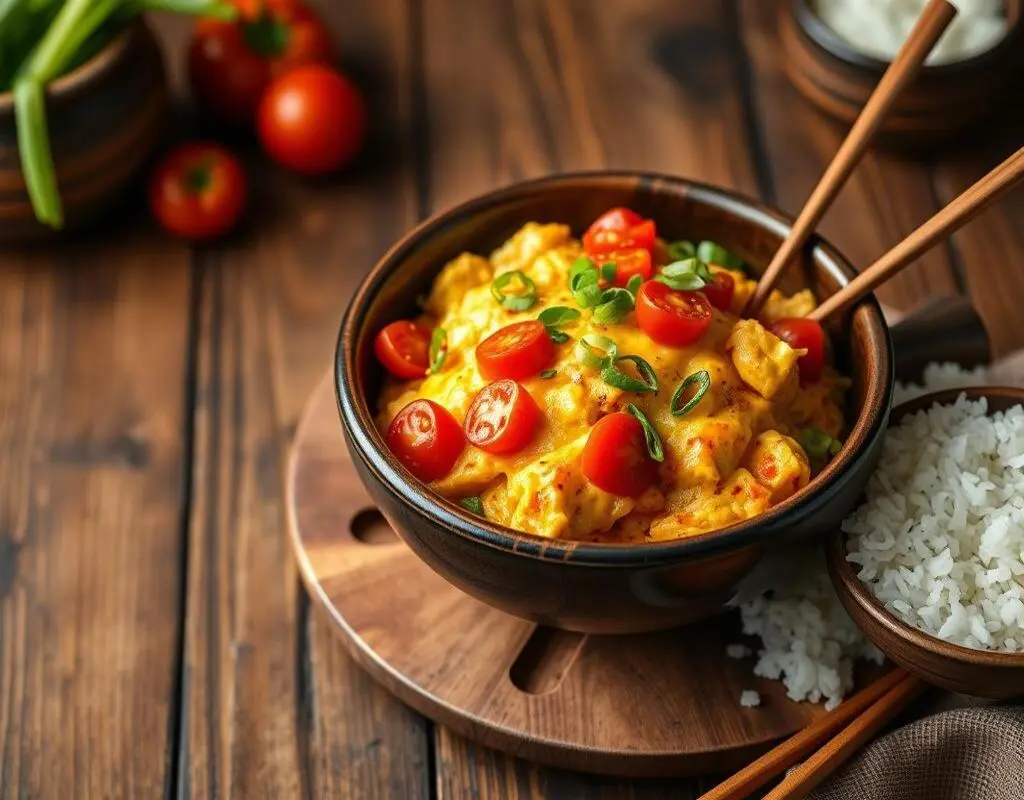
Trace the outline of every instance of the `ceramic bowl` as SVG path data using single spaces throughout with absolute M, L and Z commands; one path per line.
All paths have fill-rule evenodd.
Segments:
M 893 359 L 889 333 L 877 302 L 869 297 L 831 330 L 839 368 L 853 379 L 847 412 L 852 425 L 841 453 L 805 488 L 761 517 L 714 532 L 669 542 L 636 545 L 580 543 L 547 539 L 495 525 L 430 492 L 390 454 L 373 420 L 383 375 L 373 355 L 373 338 L 385 324 L 417 314 L 415 298 L 425 293 L 444 264 L 462 252 L 489 253 L 530 220 L 566 222 L 578 234 L 605 209 L 623 205 L 655 220 L 665 238 L 713 239 L 761 270 L 790 230 L 790 220 L 771 208 L 728 191 L 674 177 L 631 173 L 594 173 L 543 178 L 494 191 L 427 220 L 386 253 L 360 285 L 343 318 L 336 351 L 336 388 L 342 426 L 354 463 L 368 491 L 392 526 L 416 553 L 454 585 L 503 611 L 553 626 L 589 632 L 632 632 L 670 627 L 718 613 L 736 601 L 744 587 L 756 583 L 765 554 L 833 532 L 860 495 L 878 457 L 891 402 Z M 832 293 L 852 279 L 854 270 L 831 245 L 816 239 L 789 271 L 787 291 L 806 284 L 820 296 Z
M 925 66 L 897 99 L 878 132 L 876 141 L 900 147 L 939 144 L 985 121 L 1015 87 L 1024 67 L 1024 0 L 1008 0 L 1006 6 L 1009 29 L 1006 36 L 991 49 L 968 59 L 946 64 Z M 800 93 L 823 112 L 845 124 L 852 124 L 883 75 L 888 63 L 856 50 L 839 37 L 816 13 L 813 0 L 786 0 L 779 5 L 779 32 L 787 75 Z
M 161 142 L 168 128 L 169 96 L 160 50 L 149 28 L 141 20 L 129 26 L 89 61 L 50 84 L 47 91 L 47 121 L 56 172 L 65 214 L 64 233 L 85 227 L 109 211 Z M 0 245 L 52 238 L 57 232 L 35 220 L 21 171 L 12 94 L 0 93 Z
M 1006 653 L 978 650 L 946 642 L 905 623 L 887 610 L 858 578 L 854 567 L 846 559 L 846 537 L 839 533 L 829 539 L 826 549 L 829 574 L 842 603 L 855 622 L 867 636 L 888 658 L 930 683 L 955 692 L 989 698 L 1006 698 L 1024 695 L 1024 653 Z M 1009 387 L 977 387 L 932 393 L 901 404 L 893 411 L 891 420 L 894 425 L 906 415 L 940 404 L 951 404 L 964 392 L 972 399 L 987 397 L 990 413 L 1024 403 L 1024 389 Z

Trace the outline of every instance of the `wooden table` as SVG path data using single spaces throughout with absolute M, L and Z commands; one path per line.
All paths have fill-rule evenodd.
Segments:
M 548 172 L 611 166 L 663 170 L 733 187 L 796 212 L 843 133 L 802 103 L 783 76 L 771 2 L 704 0 L 506 0 L 372 0 L 322 3 L 352 69 L 373 103 L 377 129 L 361 168 L 330 181 L 306 182 L 272 167 L 248 146 L 253 202 L 246 229 L 219 245 L 194 249 L 161 235 L 141 212 L 75 243 L 0 257 L 0 796 L 38 798 L 477 798 L 686 798 L 714 781 L 623 782 L 548 770 L 480 748 L 417 716 L 371 682 L 343 653 L 326 621 L 311 613 L 284 532 L 283 474 L 288 447 L 307 396 L 328 366 L 339 316 L 357 281 L 389 243 L 425 215 L 497 185 Z M 1024 126 L 1003 120 L 973 143 L 924 162 L 871 154 L 860 167 L 822 229 L 854 262 L 864 266 L 1020 143 Z M 883 290 L 883 300 L 901 308 L 935 292 L 971 292 L 1000 353 L 1024 344 L 1020 305 L 1024 292 L 1024 193 L 1017 193 Z M 177 85 L 188 22 L 157 19 Z

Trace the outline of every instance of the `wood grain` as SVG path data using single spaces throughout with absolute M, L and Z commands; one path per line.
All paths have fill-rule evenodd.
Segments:
M 359 80 L 372 104 L 374 135 L 363 163 L 334 179 L 311 182 L 286 174 L 255 155 L 249 160 L 254 189 L 251 225 L 218 251 L 204 254 L 193 504 L 191 520 L 186 654 L 185 745 L 181 758 L 188 789 L 194 797 L 427 797 L 430 780 L 425 723 L 371 682 L 338 648 L 338 643 L 317 615 L 309 614 L 284 534 L 283 460 L 302 405 L 331 358 L 338 319 L 356 281 L 376 256 L 415 220 L 414 170 L 409 157 L 411 82 L 409 15 L 404 1 L 321 6 L 345 56 L 345 67 Z
M 187 251 L 142 228 L 133 232 L 118 230 L 116 244 L 107 237 L 77 241 L 73 250 L 42 250 L 0 256 L 0 556 L 0 797 L 161 797 L 173 755 L 169 740 L 175 718 L 181 569 L 180 530 L 186 470 L 189 280 Z
M 827 120 L 805 102 L 789 82 L 782 67 L 783 54 L 775 33 L 775 5 L 757 0 L 739 0 L 739 21 L 749 60 L 750 101 L 758 137 L 753 147 L 760 151 L 768 198 L 790 213 L 801 207 L 840 143 L 846 130 Z M 867 153 L 819 226 L 820 233 L 834 243 L 855 265 L 863 268 L 899 241 L 937 210 L 928 164 L 874 151 Z M 938 249 L 924 255 L 917 263 L 877 292 L 882 301 L 900 309 L 908 308 L 933 293 L 956 293 L 960 290 L 947 249 Z

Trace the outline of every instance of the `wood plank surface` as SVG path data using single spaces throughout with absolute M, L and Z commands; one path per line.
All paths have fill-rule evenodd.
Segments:
M 0 550 L 0 796 L 21 798 L 162 797 L 168 781 L 169 743 L 176 719 L 176 675 L 180 640 L 181 520 L 185 492 L 190 296 L 188 249 L 166 242 L 141 219 L 64 247 L 0 255 Z
M 752 143 L 762 162 L 762 187 L 767 199 L 793 215 L 798 213 L 848 131 L 822 115 L 801 97 L 784 72 L 784 54 L 776 33 L 777 4 L 752 0 L 739 0 L 740 24 L 749 65 L 749 94 L 758 140 Z M 820 225 L 820 231 L 859 269 L 865 268 L 933 214 L 938 208 L 933 188 L 930 163 L 874 150 L 867 152 Z M 931 293 L 959 293 L 960 288 L 946 247 L 938 247 L 879 290 L 880 300 L 897 308 L 911 307 Z
M 193 508 L 190 528 L 184 717 L 187 734 L 181 756 L 182 796 L 256 798 L 308 797 L 415 798 L 428 796 L 430 762 L 425 722 L 377 687 L 344 655 L 328 624 L 310 614 L 285 534 L 283 490 L 284 463 L 297 420 L 313 387 L 330 366 L 339 317 L 357 280 L 387 246 L 415 221 L 416 194 L 410 152 L 411 66 L 411 18 L 403 1 L 319 6 L 338 38 L 346 68 L 357 77 L 372 105 L 374 130 L 369 151 L 358 168 L 326 181 L 307 181 L 278 169 L 253 151 L 248 158 L 253 193 L 248 226 L 224 246 L 203 255 Z

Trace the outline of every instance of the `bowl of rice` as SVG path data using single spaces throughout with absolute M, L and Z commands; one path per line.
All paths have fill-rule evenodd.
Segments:
M 1012 92 L 1024 66 L 1024 0 L 954 0 L 959 12 L 917 76 L 904 88 L 877 132 L 879 142 L 900 146 L 942 143 L 972 127 L 981 126 Z M 856 119 L 928 0 L 789 0 L 779 5 L 779 32 L 786 73 L 799 92 L 822 112 L 848 125 Z
M 843 522 L 842 531 L 826 544 L 828 571 L 843 606 L 869 639 L 889 658 L 930 683 L 964 694 L 993 698 L 1024 696 L 1024 389 L 1011 387 L 973 387 L 936 392 L 906 402 L 894 408 L 879 467 L 869 482 L 863 503 Z

